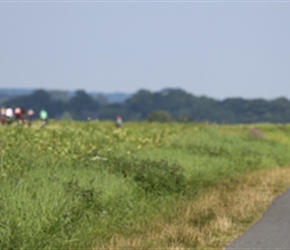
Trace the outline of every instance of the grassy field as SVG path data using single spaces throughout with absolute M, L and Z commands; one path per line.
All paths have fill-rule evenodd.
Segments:
M 254 221 L 277 194 L 282 192 L 290 182 L 290 172 L 286 166 L 290 166 L 290 125 L 257 124 L 253 125 L 219 125 L 203 123 L 195 124 L 172 123 L 168 124 L 148 123 L 125 123 L 121 129 L 116 129 L 111 122 L 92 122 L 87 123 L 69 122 L 52 122 L 44 130 L 35 124 L 31 129 L 17 126 L 0 128 L 0 249 L 88 249 L 128 247 L 147 249 L 157 247 L 181 249 L 186 248 L 222 248 L 231 239 Z

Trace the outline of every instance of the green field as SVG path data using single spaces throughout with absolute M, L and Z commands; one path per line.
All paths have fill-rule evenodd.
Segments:
M 37 127 L 0 126 L 0 249 L 89 249 L 112 245 L 116 235 L 130 237 L 143 234 L 152 222 L 171 212 L 181 200 L 193 200 L 210 187 L 228 178 L 263 169 L 268 169 L 290 165 L 290 125 L 261 124 L 249 125 L 221 125 L 202 123 L 169 123 L 163 124 L 142 122 L 125 123 L 121 129 L 117 129 L 112 122 L 92 122 L 83 123 L 79 122 L 52 122 L 44 130 Z M 171 239 L 162 246 L 153 242 L 143 247 L 169 247 Z M 182 247 L 191 247 L 199 244 L 193 240 L 189 243 L 183 243 Z

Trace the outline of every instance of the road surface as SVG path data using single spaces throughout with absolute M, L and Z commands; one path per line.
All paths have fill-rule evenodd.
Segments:
M 235 240 L 228 245 L 225 249 L 227 250 L 234 249 L 257 249 L 269 249 L 273 250 L 277 249 L 281 250 L 284 249 L 290 250 L 290 187 L 287 191 L 280 196 L 277 197 L 259 221 L 257 222 L 251 227 L 243 234 Z

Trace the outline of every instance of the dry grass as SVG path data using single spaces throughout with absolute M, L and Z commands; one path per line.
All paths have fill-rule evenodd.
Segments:
M 243 176 L 239 176 L 225 181 L 211 188 L 192 201 L 184 200 L 180 202 L 171 212 L 167 211 L 163 217 L 156 220 L 148 227 L 139 231 L 129 237 L 125 237 L 120 235 L 115 235 L 107 246 L 103 246 L 104 249 L 154 249 L 173 249 L 177 250 L 186 249 L 221 249 L 240 234 L 261 217 L 263 213 L 276 197 L 284 191 L 290 186 L 290 168 L 277 168 L 279 169 L 266 170 L 260 171 Z

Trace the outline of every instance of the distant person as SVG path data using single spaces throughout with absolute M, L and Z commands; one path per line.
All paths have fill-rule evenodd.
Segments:
M 26 112 L 24 108 L 17 107 L 16 109 L 15 107 L 14 113 L 16 120 L 18 124 L 23 125 L 25 123 L 26 117 Z
M 12 124 L 14 117 L 14 113 L 12 107 L 8 106 L 5 111 L 5 124 L 9 124 L 8 125 Z
M 40 116 L 40 118 L 42 122 L 41 127 L 45 127 L 47 125 L 48 119 L 48 114 L 46 110 L 45 109 L 41 109 L 39 114 Z
M 5 107 L 1 107 L 0 116 L 0 120 L 1 124 L 4 124 L 5 123 L 5 119 L 6 109 Z
M 34 111 L 31 109 L 30 108 L 27 112 L 27 115 L 28 127 L 31 127 L 32 125 L 32 118 L 34 114 Z
M 14 113 L 17 123 L 19 123 L 21 112 L 21 110 L 18 106 L 16 109 L 15 107 Z
M 116 127 L 119 127 L 117 128 L 121 127 L 123 122 L 122 119 L 121 115 L 118 114 L 116 117 L 116 122 L 115 120 Z

